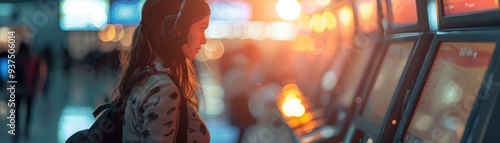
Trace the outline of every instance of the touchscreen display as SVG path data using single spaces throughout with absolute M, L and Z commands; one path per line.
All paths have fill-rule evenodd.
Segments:
M 442 5 L 443 15 L 446 16 L 460 14 L 478 12 L 491 10 L 496 9 L 498 10 L 499 6 L 498 4 L 498 0 L 442 0 Z
M 362 50 L 356 57 L 353 61 L 352 63 L 346 63 L 347 66 L 351 66 L 353 67 L 349 67 L 349 71 L 347 71 L 341 75 L 341 79 L 342 81 L 340 95 L 338 100 L 341 105 L 347 109 L 351 106 L 354 97 L 356 93 L 359 89 L 358 90 L 359 85 L 363 82 L 362 77 L 363 79 L 363 74 L 366 70 L 370 70 L 368 69 L 369 63 L 368 65 L 371 56 L 375 50 L 377 48 L 373 45 L 370 47 L 368 47 Z
M 392 99 L 392 97 L 399 82 L 401 76 L 404 70 L 404 68 L 409 58 L 414 45 L 414 41 L 408 41 L 404 42 L 395 42 L 390 44 L 387 52 L 384 57 L 380 67 L 378 75 L 370 93 L 368 97 L 368 100 L 362 114 L 362 118 L 375 127 L 380 128 L 382 124 L 384 118 L 388 107 Z
M 391 0 L 392 18 L 392 22 L 396 25 L 416 24 L 418 21 L 417 9 L 416 0 Z
M 460 142 L 463 135 L 468 118 L 477 96 L 494 50 L 496 42 L 441 42 L 435 58 L 421 93 L 420 98 L 415 110 L 409 126 L 406 138 L 409 142 L 419 141 L 434 142 Z

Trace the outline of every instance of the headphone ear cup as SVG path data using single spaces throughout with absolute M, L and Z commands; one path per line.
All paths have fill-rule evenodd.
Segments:
M 170 46 L 181 46 L 186 43 L 187 43 L 187 38 L 186 34 L 187 32 L 187 28 L 183 25 L 179 25 L 178 28 L 181 34 L 179 35 L 172 35 L 171 32 L 175 23 L 176 23 L 177 17 L 177 15 L 167 15 L 162 21 L 161 30 L 161 39 L 166 41 L 166 45 L 167 44 Z

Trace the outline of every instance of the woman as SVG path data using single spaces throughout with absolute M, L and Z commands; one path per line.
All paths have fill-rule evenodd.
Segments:
M 120 94 L 115 100 L 126 100 L 123 131 L 123 142 L 133 142 L 150 143 L 154 142 L 169 143 L 178 142 L 177 134 L 182 122 L 187 122 L 187 142 L 199 143 L 210 141 L 210 135 L 203 121 L 197 112 L 198 107 L 197 94 L 200 90 L 192 61 L 201 48 L 201 45 L 206 43 L 205 30 L 208 26 L 210 12 L 209 5 L 203 0 L 191 0 L 183 4 L 183 0 L 147 0 L 143 6 L 141 23 L 134 32 L 133 46 L 130 52 L 122 54 L 121 63 L 121 73 L 117 90 Z M 180 120 L 181 110 L 182 101 L 180 96 L 184 96 L 187 102 L 188 120 Z M 138 80 L 139 74 L 146 70 L 150 70 L 156 73 Z M 183 13 L 178 18 L 180 8 Z M 175 22 L 177 27 L 173 28 Z

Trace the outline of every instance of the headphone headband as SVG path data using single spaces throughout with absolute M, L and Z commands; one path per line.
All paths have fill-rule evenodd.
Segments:
M 186 21 L 183 19 L 185 19 L 183 15 L 184 14 L 186 9 L 185 8 L 187 4 L 191 0 L 183 0 L 183 2 L 182 3 L 178 14 L 173 27 L 170 31 L 170 35 L 173 37 L 176 37 L 182 35 L 181 31 L 179 29 L 179 23 Z

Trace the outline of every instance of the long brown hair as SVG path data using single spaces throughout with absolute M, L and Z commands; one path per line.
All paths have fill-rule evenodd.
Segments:
M 198 107 L 198 97 L 196 93 L 201 88 L 198 82 L 194 63 L 183 55 L 181 46 L 188 41 L 186 35 L 173 37 L 165 32 L 173 26 L 182 0 L 147 0 L 143 6 L 141 23 L 134 32 L 131 51 L 122 51 L 120 58 L 121 63 L 117 88 L 114 95 L 124 100 L 128 98 L 133 88 L 144 83 L 145 79 L 139 79 L 139 81 L 132 81 L 137 77 L 138 73 L 146 68 L 152 60 L 156 58 L 161 60 L 169 69 L 173 81 L 180 85 L 180 89 L 188 101 Z M 207 15 L 206 13 L 194 14 L 190 15 L 186 23 L 179 26 L 183 34 L 189 32 L 189 26 Z M 208 3 L 206 7 L 209 15 Z M 172 17 L 166 20 L 165 17 Z M 191 8 L 191 11 L 196 10 Z

